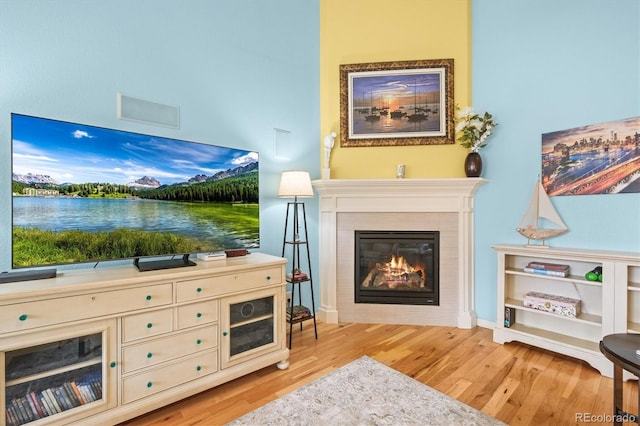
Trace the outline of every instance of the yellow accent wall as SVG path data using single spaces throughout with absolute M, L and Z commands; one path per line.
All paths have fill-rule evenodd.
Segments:
M 320 93 L 321 133 L 319 147 L 323 164 L 322 143 L 324 136 L 333 131 L 338 134 L 330 160 L 331 178 L 394 178 L 397 163 L 406 164 L 406 178 L 434 178 L 464 177 L 463 164 L 467 151 L 457 144 L 378 147 L 340 147 L 340 97 L 339 68 L 341 64 L 449 58 L 454 58 L 454 101 L 461 106 L 471 105 L 471 0 L 320 0 Z

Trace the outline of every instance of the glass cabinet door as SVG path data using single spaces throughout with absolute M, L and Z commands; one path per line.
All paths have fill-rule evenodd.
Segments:
M 4 364 L 4 401 L 6 426 L 16 426 L 63 413 L 81 406 L 94 405 L 102 409 L 107 406 L 106 384 L 111 382 L 107 381 L 105 376 L 117 366 L 116 362 L 106 366 L 107 340 L 107 329 L 26 347 L 3 352 Z
M 274 302 L 274 296 L 269 296 L 264 298 L 241 302 L 230 305 L 230 355 L 233 356 L 264 345 L 269 344 L 274 342 L 274 320 L 273 316 Z
M 278 295 L 279 288 L 245 295 L 235 296 L 223 299 L 222 306 L 222 359 L 223 367 L 233 364 L 236 359 L 241 358 L 245 360 L 248 355 L 269 350 L 275 347 L 278 340 L 277 335 L 277 316 L 280 299 Z

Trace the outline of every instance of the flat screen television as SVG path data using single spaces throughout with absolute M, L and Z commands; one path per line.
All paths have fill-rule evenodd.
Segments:
M 255 248 L 259 246 L 259 164 L 257 152 L 124 131 L 12 113 L 12 265 L 13 269 L 130 259 L 142 270 L 192 265 L 189 256 L 196 253 L 207 253 L 238 248 Z

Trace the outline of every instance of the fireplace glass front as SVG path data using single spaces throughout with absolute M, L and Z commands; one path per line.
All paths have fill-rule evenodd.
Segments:
M 439 231 L 361 231 L 355 230 L 355 303 L 401 304 L 412 305 L 439 305 Z

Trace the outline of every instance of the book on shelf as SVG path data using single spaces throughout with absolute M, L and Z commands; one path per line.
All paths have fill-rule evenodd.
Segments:
M 89 379 L 83 382 L 78 382 L 77 384 L 78 388 L 82 395 L 84 400 L 88 403 L 98 400 L 102 398 L 102 392 L 101 383 L 100 379 L 95 378 Z
M 58 412 L 53 405 L 45 391 L 44 390 L 40 392 L 39 391 L 40 398 L 49 413 L 49 415 L 53 415 L 57 413 Z
M 565 271 L 555 270 L 542 269 L 529 267 L 524 267 L 524 271 L 528 273 L 558 277 L 567 277 L 569 274 L 568 270 Z
M 41 391 L 40 394 L 50 414 L 50 415 L 54 415 L 59 412 L 50 400 L 49 396 L 45 391 Z
M 102 383 L 101 379 L 93 378 L 95 379 L 91 379 L 90 383 L 93 388 L 94 388 L 95 392 L 95 400 L 99 400 L 103 398 L 102 391 Z
M 48 402 L 52 405 L 54 412 L 59 413 L 63 411 L 63 410 L 56 399 L 51 389 L 46 389 L 42 392 L 46 395 Z
M 34 403 L 29 394 L 28 394 L 21 398 L 25 400 L 25 406 L 29 412 L 29 416 L 34 420 L 41 418 L 41 416 L 39 415 Z
M 11 405 L 7 407 L 8 411 L 7 418 L 9 418 L 9 412 L 11 415 L 11 425 L 19 425 L 30 421 L 26 416 L 20 409 L 18 399 L 11 400 Z
M 30 393 L 25 396 L 30 399 L 31 406 L 33 412 L 34 410 L 36 414 L 37 412 L 37 417 L 40 418 L 45 417 L 45 413 L 43 409 L 40 405 L 40 403 L 37 397 L 35 392 L 31 391 Z
M 74 388 L 74 383 L 72 382 L 67 382 L 63 384 L 66 390 L 67 388 L 67 392 L 72 400 L 76 406 L 84 404 L 84 402 L 81 397 L 76 391 L 76 388 Z
M 569 268 L 569 265 L 563 264 L 550 263 L 544 262 L 532 261 L 527 264 L 528 269 L 529 268 L 547 270 L 560 271 L 564 271 L 568 272 Z
M 37 412 L 40 417 L 45 417 L 49 415 L 47 407 L 44 404 L 41 396 L 32 391 L 29 395 L 33 401 Z
M 8 426 L 24 424 L 68 410 L 102 398 L 102 384 L 101 375 L 85 377 L 83 382 L 72 381 L 63 383 L 59 386 L 54 386 L 38 391 L 29 391 L 23 396 L 17 396 L 6 400 L 6 422 Z
M 78 385 L 79 389 L 82 394 L 84 399 L 89 402 L 93 402 L 93 397 L 90 392 L 86 383 L 78 383 Z
M 293 311 L 290 307 L 287 307 L 287 319 L 291 321 L 291 320 L 295 320 L 311 316 L 311 312 L 310 309 L 305 306 L 301 305 L 297 305 L 293 307 Z
M 76 384 L 84 400 L 88 402 L 92 402 L 93 401 L 93 397 L 91 395 L 88 390 L 88 385 L 82 382 L 80 382 Z
M 6 424 L 9 426 L 16 426 L 20 424 L 22 424 L 21 423 L 16 412 L 15 413 L 15 408 L 11 405 L 7 404 L 6 411 Z
M 28 422 L 36 420 L 31 414 L 30 409 L 27 405 L 26 399 L 24 397 L 20 397 L 15 400 L 17 409 L 17 413 L 23 422 Z
M 44 417 L 48 416 L 53 415 L 53 411 L 52 410 L 49 406 L 44 398 L 44 395 L 41 393 L 35 394 L 39 404 L 39 405 L 44 413 Z
M 299 273 L 291 274 L 292 273 L 287 274 L 287 280 L 292 281 L 290 280 L 297 281 L 302 281 L 308 279 L 308 275 L 304 272 L 297 272 Z
M 56 399 L 58 403 L 61 407 L 63 412 L 64 411 L 73 408 L 70 401 L 66 395 L 63 388 L 61 387 L 53 387 L 52 390 Z
M 76 396 L 80 402 L 81 405 L 86 403 L 86 402 L 81 393 L 75 381 L 72 381 L 70 384 Z

